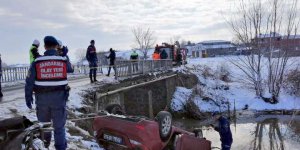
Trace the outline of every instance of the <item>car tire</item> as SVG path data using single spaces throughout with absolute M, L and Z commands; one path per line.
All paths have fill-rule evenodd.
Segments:
M 113 114 L 120 115 L 124 115 L 124 111 L 123 111 L 121 106 L 118 104 L 112 104 L 108 105 L 105 109 L 108 113 Z
M 162 141 L 167 141 L 170 137 L 172 130 L 172 116 L 169 112 L 165 111 L 160 111 L 157 115 L 157 117 L 156 118 L 159 125 L 159 131 L 160 137 Z

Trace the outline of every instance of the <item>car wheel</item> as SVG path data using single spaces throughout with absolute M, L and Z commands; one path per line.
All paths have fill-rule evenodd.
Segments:
M 111 114 L 124 115 L 124 113 L 121 106 L 118 104 L 111 104 L 109 105 L 105 108 L 106 111 Z
M 165 111 L 160 111 L 162 112 L 159 112 L 156 118 L 159 124 L 159 131 L 161 140 L 164 141 L 168 140 L 170 137 L 172 129 L 172 116 L 169 112 Z

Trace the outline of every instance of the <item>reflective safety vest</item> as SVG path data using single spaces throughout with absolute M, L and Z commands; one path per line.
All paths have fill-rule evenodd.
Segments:
M 130 57 L 132 59 L 138 59 L 138 53 L 134 52 L 133 52 Z
M 44 56 L 36 59 L 35 62 L 36 76 L 35 85 L 40 86 L 59 86 L 66 85 L 68 84 L 67 77 L 67 59 L 66 57 L 56 56 Z
M 160 54 L 158 53 L 153 53 L 152 57 L 154 61 L 155 60 L 159 60 L 160 58 Z
M 32 53 L 32 49 L 36 48 L 36 46 L 31 46 L 30 51 L 29 49 L 30 61 L 30 65 L 34 60 L 34 58 Z

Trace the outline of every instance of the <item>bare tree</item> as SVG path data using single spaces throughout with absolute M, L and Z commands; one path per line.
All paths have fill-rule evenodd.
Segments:
M 75 54 L 77 61 L 78 62 L 79 62 L 83 61 L 86 57 L 86 52 L 87 50 L 82 48 L 81 49 L 77 49 Z
M 297 9 L 298 0 L 292 0 L 290 4 L 287 4 L 282 1 L 277 0 L 273 0 L 271 3 L 272 8 L 270 16 L 270 33 L 271 33 L 269 46 L 268 49 L 269 52 L 268 57 L 268 89 L 272 96 L 272 102 L 277 103 L 280 92 L 283 85 L 284 77 L 284 73 L 287 71 L 288 63 L 290 56 L 289 52 L 293 51 L 292 46 L 287 43 L 283 45 L 276 45 L 276 40 L 281 40 L 276 38 L 276 33 L 284 33 L 287 40 L 293 40 L 298 31 L 297 31 L 299 23 L 297 16 Z M 281 13 L 286 11 L 287 9 L 286 13 Z M 277 54 L 274 56 L 274 52 Z M 281 39 L 284 40 L 286 39 Z
M 186 46 L 184 45 L 187 45 L 187 41 L 183 39 L 182 39 L 180 43 L 180 47 L 182 48 Z
M 141 27 L 136 27 L 132 29 L 132 32 L 134 36 L 134 40 L 137 47 L 134 48 L 137 49 L 143 53 L 144 57 L 144 59 L 147 59 L 147 54 L 149 49 L 155 45 L 156 41 L 155 34 L 154 36 L 154 31 L 149 28 L 151 27 L 149 27 L 146 29 L 145 29 Z
M 169 39 L 170 44 L 174 44 L 180 40 L 181 38 L 181 36 L 177 35 L 172 37 Z
M 256 95 L 260 97 L 263 96 L 264 91 L 263 90 L 262 69 L 263 65 L 262 60 L 263 62 L 263 53 L 258 40 L 257 39 L 266 29 L 263 28 L 265 18 L 263 10 L 261 1 L 256 1 L 249 4 L 243 0 L 241 0 L 238 10 L 239 12 L 237 18 L 234 18 L 229 22 L 237 40 L 244 45 L 246 49 L 250 52 L 250 55 L 239 57 L 238 56 L 238 60 L 230 60 L 230 62 L 240 69 L 244 73 L 245 77 L 243 79 L 246 83 L 251 85 L 256 91 Z
M 250 53 L 248 56 L 239 57 L 238 61 L 234 60 L 229 60 L 244 73 L 246 78 L 243 80 L 250 84 L 254 87 L 257 96 L 261 97 L 266 101 L 273 103 L 277 103 L 282 85 L 284 73 L 286 71 L 289 57 L 288 53 L 289 49 L 289 45 L 275 45 L 277 38 L 277 33 L 282 33 L 288 36 L 285 38 L 290 38 L 291 34 L 296 35 L 299 21 L 297 25 L 297 15 L 296 15 L 298 0 L 292 0 L 292 3 L 287 4 L 283 1 L 279 0 L 269 0 L 267 4 L 266 2 L 261 0 L 254 1 L 246 0 L 240 0 L 239 10 L 238 17 L 234 18 L 229 22 L 237 40 L 247 48 Z M 267 90 L 273 97 L 268 99 L 264 98 L 265 88 L 263 84 L 265 79 L 267 83 Z M 262 70 L 265 63 L 266 65 L 268 75 L 267 79 L 262 77 Z M 272 54 L 278 49 L 276 57 Z M 268 38 L 270 39 L 266 41 L 260 40 Z M 267 61 L 265 62 L 264 56 L 267 56 Z

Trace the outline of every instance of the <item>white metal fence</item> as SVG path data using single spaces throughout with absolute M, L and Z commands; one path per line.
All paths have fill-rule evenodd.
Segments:
M 131 61 L 121 61 L 116 63 L 116 77 L 131 77 L 135 75 L 145 74 L 158 71 L 163 71 L 168 70 L 172 68 L 172 60 L 166 59 L 164 60 L 149 60 Z
M 151 72 L 162 71 L 167 70 L 172 68 L 172 60 L 167 59 L 165 60 L 150 60 L 128 61 L 116 61 L 115 69 L 116 79 L 120 78 L 121 77 L 131 77 L 137 75 L 146 74 Z M 23 80 L 25 80 L 28 72 L 29 67 L 17 67 L 15 68 L 2 68 L 2 76 L 1 81 L 2 83 L 9 82 L 13 82 Z M 78 66 L 73 66 L 74 68 L 74 73 L 67 74 L 71 76 L 76 75 L 88 75 L 90 69 L 88 65 L 82 65 L 80 66 L 76 65 Z M 110 66 L 104 66 L 100 65 L 97 69 L 98 74 L 99 73 L 107 73 L 108 67 Z M 113 73 L 114 69 L 112 66 L 111 70 Z

